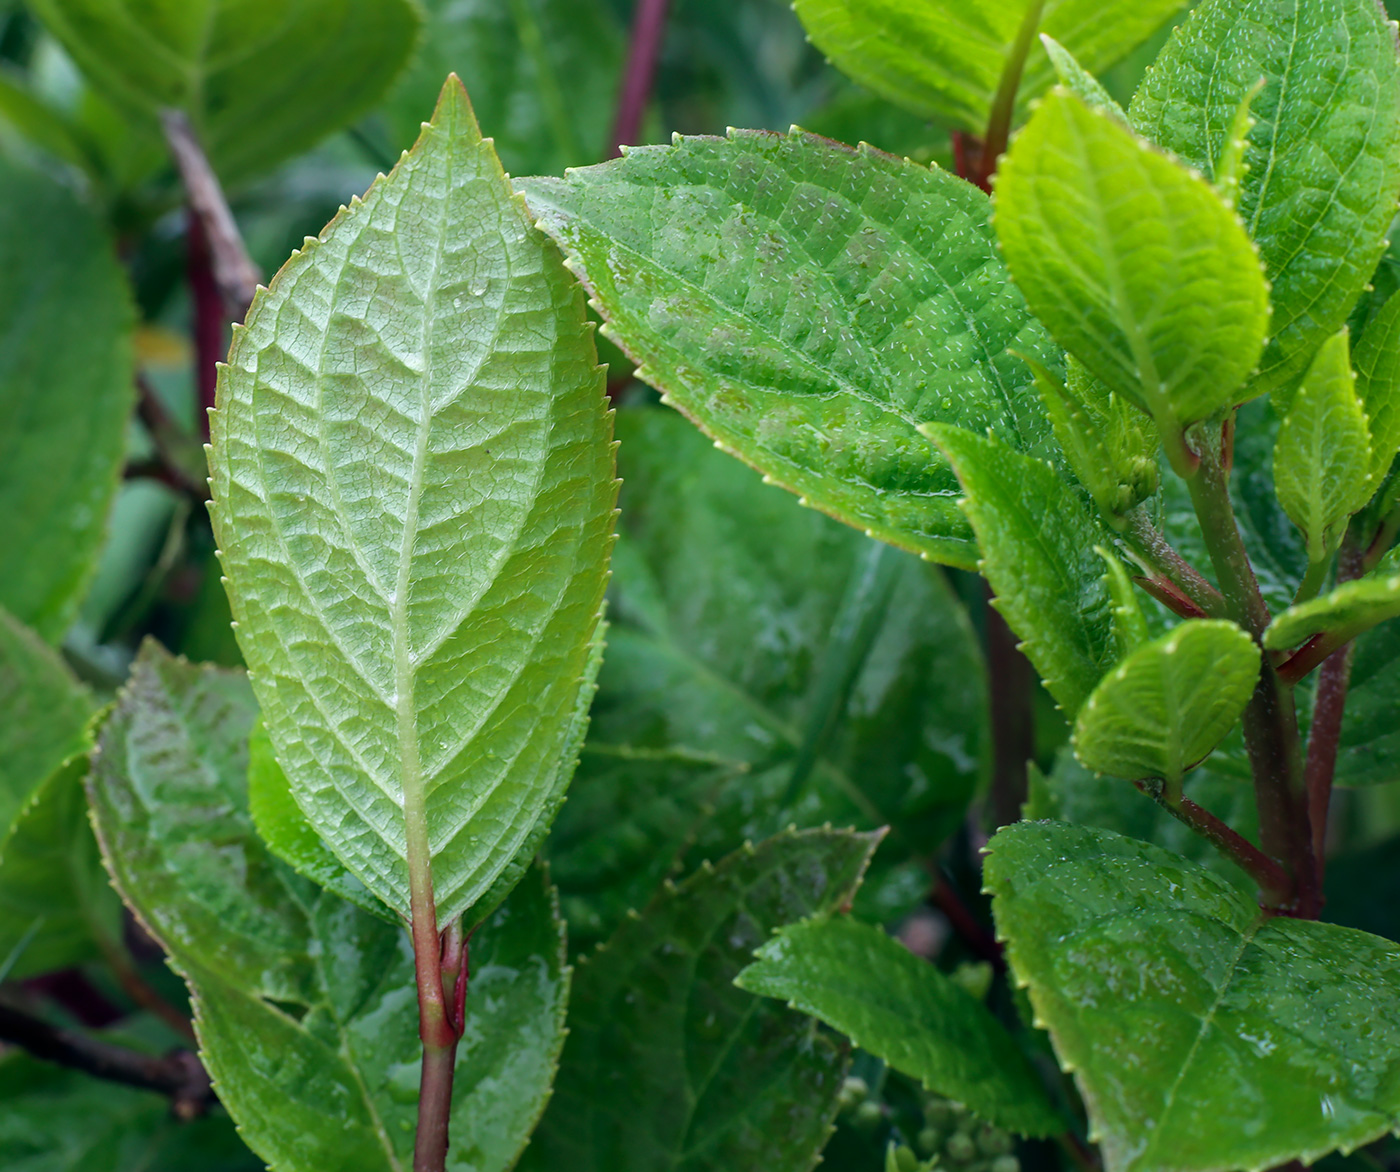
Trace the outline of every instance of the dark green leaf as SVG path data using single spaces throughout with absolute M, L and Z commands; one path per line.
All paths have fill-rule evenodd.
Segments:
M 522 184 L 531 207 L 569 255 L 616 339 L 640 364 L 639 373 L 718 443 L 815 507 L 881 539 L 949 564 L 971 567 L 976 557 L 972 536 L 956 507 L 957 481 L 916 427 L 931 420 L 992 429 L 1019 448 L 1045 452 L 1049 432 L 1026 366 L 1008 348 L 1058 368 L 1060 356 L 1007 280 L 988 223 L 987 197 L 958 178 L 865 148 L 851 149 L 808 135 L 734 131 L 727 139 L 689 138 L 668 147 L 643 147 L 612 163 Z
M 1035 1072 L 1005 1028 L 973 994 L 879 929 L 842 916 L 789 926 L 758 950 L 758 960 L 741 973 L 735 984 L 753 993 L 781 999 L 847 1035 L 854 1045 L 918 1080 L 933 1093 L 959 1102 L 991 1124 L 1025 1135 L 1052 1135 L 1066 1126 L 1052 1107 Z
M 1359 343 L 1354 348 L 1352 358 L 1355 368 L 1356 388 L 1365 410 L 1370 433 L 1372 454 L 1371 473 L 1377 487 L 1390 469 L 1400 445 L 1400 297 L 1392 297 L 1367 325 Z
M 1281 650 L 1296 646 L 1315 635 L 1326 631 L 1357 634 L 1386 620 L 1400 616 L 1400 571 L 1386 576 L 1371 576 L 1342 584 L 1330 593 L 1294 607 L 1276 617 L 1265 633 L 1264 642 L 1268 649 Z
M 1390 622 L 1358 638 L 1348 694 L 1335 780 L 1337 784 L 1347 786 L 1383 784 L 1400 780 L 1400 623 Z

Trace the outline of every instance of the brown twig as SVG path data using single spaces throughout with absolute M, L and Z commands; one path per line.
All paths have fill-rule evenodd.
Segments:
M 666 25 L 669 0 L 638 0 L 631 31 L 630 45 L 608 157 L 618 157 L 623 147 L 637 142 L 641 135 L 642 125 L 653 88 L 657 64 Z

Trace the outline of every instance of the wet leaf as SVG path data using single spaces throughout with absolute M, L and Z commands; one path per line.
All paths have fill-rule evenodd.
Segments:
M 1299 1157 L 1305 1164 L 1338 1147 L 1349 1149 L 1393 1130 L 1400 1116 L 1396 1047 L 1400 1034 L 1400 949 L 1385 940 L 1355 930 L 1281 916 L 1263 920 L 1253 899 L 1176 855 L 1108 832 L 1058 822 L 1020 823 L 996 835 L 985 870 L 1009 963 L 1050 1034 L 1062 1067 L 1074 1071 L 1109 1172 L 1203 1172 L 1225 1168 L 1269 1168 Z M 1248 1104 L 1248 1127 L 1221 1104 Z
M 420 141 L 391 174 L 294 257 L 256 301 L 221 374 L 211 456 L 214 520 L 242 646 L 271 740 L 297 803 L 334 853 L 376 897 L 401 914 L 409 912 L 408 854 L 430 855 L 440 923 L 454 918 L 491 890 L 550 806 L 558 762 L 566 756 L 597 626 L 610 549 L 615 487 L 609 417 L 581 298 L 547 240 L 532 229 L 476 124 L 465 92 L 453 77 Z
M 1147 75 L 1129 110 L 1140 132 L 1211 177 L 1244 96 L 1264 77 L 1266 85 L 1250 107 L 1256 123 L 1249 135 L 1238 210 L 1260 251 L 1271 286 L 1271 339 L 1248 393 L 1251 397 L 1276 388 L 1287 390 L 1305 372 L 1316 349 L 1344 323 L 1382 255 L 1400 187 L 1400 69 L 1395 34 L 1379 4 L 1366 0 L 1209 0 L 1196 8 Z
M 916 427 L 932 420 L 995 431 L 1019 449 L 1045 451 L 1049 432 L 1026 366 L 1010 349 L 1058 369 L 1060 356 L 1006 278 L 987 220 L 991 207 L 980 191 L 944 172 L 807 135 L 736 131 L 727 138 L 691 138 L 631 151 L 619 161 L 522 184 L 531 208 L 564 249 L 608 323 L 608 332 L 640 365 L 639 374 L 722 446 L 817 508 L 894 545 L 969 569 L 977 557 L 971 535 L 956 507 L 957 481 Z
M 1389 621 L 1357 639 L 1334 783 L 1343 786 L 1381 785 L 1400 779 L 1400 624 Z
M 1264 635 L 1264 645 L 1271 650 L 1282 650 L 1299 645 L 1318 633 L 1335 632 L 1344 638 L 1349 634 L 1358 634 L 1380 623 L 1400 615 L 1400 571 L 1383 577 L 1370 576 L 1343 584 L 1328 594 L 1296 606 L 1276 617 Z
M 787 926 L 757 952 L 757 961 L 742 972 L 735 984 L 753 993 L 784 1000 L 847 1035 L 853 1044 L 919 1081 L 934 1094 L 960 1102 L 986 1122 L 1024 1135 L 1052 1135 L 1066 1126 L 1052 1107 L 1036 1073 L 1005 1028 L 978 999 L 941 971 L 880 929 L 840 916 Z
M 808 1172 L 827 1137 L 847 1063 L 843 1049 L 819 1033 L 813 1020 L 733 987 L 733 980 L 775 928 L 849 903 L 879 836 L 827 830 L 786 833 L 741 850 L 663 893 L 578 967 L 566 1045 L 553 1099 L 521 1167 L 531 1172 L 568 1168 L 572 1172 L 719 1172 L 760 1167 L 777 1172 Z
M 1352 361 L 1355 368 L 1356 390 L 1364 407 L 1370 432 L 1372 461 L 1370 469 L 1374 484 L 1378 486 L 1390 470 L 1400 446 L 1400 297 L 1392 297 L 1368 324 L 1352 354 Z

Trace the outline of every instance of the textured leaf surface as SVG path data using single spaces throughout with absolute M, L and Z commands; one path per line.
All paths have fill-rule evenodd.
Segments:
M 1280 505 L 1306 538 L 1311 561 L 1320 561 L 1338 546 L 1347 519 L 1366 504 L 1371 492 L 1371 451 L 1366 415 L 1354 381 L 1345 332 L 1329 339 L 1319 351 L 1280 425 L 1274 458 L 1274 478 Z
M 1389 622 L 1363 635 L 1357 641 L 1335 779 L 1336 784 L 1352 786 L 1382 784 L 1400 780 L 1400 623 Z
M 1080 711 L 1073 740 L 1080 760 L 1091 769 L 1131 780 L 1159 778 L 1178 783 L 1188 769 L 1206 757 L 1231 729 L 1250 700 L 1259 676 L 1261 654 L 1250 635 L 1228 621 L 1192 621 L 1138 648 L 1101 682 Z
M 243 673 L 190 666 L 147 644 L 101 739 L 90 791 L 98 833 L 117 886 L 191 985 L 202 1052 L 221 1099 L 238 1121 L 246 1140 L 271 1166 L 289 1171 L 395 1172 L 410 1165 L 421 1055 L 411 949 L 405 932 L 317 888 L 281 864 L 261 845 L 246 808 L 247 739 L 257 709 Z M 448 1167 L 456 1172 L 501 1172 L 511 1166 L 543 1107 L 562 1038 L 567 975 L 562 956 L 563 934 L 544 875 L 537 873 L 473 936 L 466 1026 L 454 1083 L 453 1148 Z
M 1055 71 L 1059 84 L 1075 94 L 1088 108 L 1110 115 L 1125 126 L 1130 124 L 1127 114 L 1097 78 L 1083 67 L 1069 50 L 1049 36 L 1042 33 L 1040 39 Z
M 833 909 L 851 900 L 878 836 L 826 830 L 787 833 L 741 850 L 659 895 L 641 916 L 624 923 L 608 943 L 579 965 L 570 1012 L 569 1034 L 553 1099 L 521 1166 L 533 1172 L 653 1172 L 728 1172 L 739 1167 L 808 1172 L 827 1137 L 847 1063 L 842 1048 L 817 1032 L 812 1019 L 736 989 L 733 980 L 774 928 Z
M 1018 636 L 1050 693 L 1067 713 L 1074 714 L 1116 658 L 1111 597 L 1103 579 L 1103 563 L 1094 549 L 1105 537 L 1080 496 L 1048 464 L 1023 456 L 1002 444 L 956 428 L 943 427 L 932 433 L 953 464 L 968 496 L 966 508 L 984 556 L 980 568 L 996 594 L 996 605 Z
M 991 1124 L 1025 1135 L 1051 1135 L 1064 1129 L 1064 1122 L 1052 1108 L 1036 1073 L 1002 1024 L 968 991 L 880 929 L 843 916 L 797 924 L 784 929 L 757 952 L 757 961 L 741 973 L 736 984 L 753 993 L 781 999 L 849 1036 L 853 1044 L 922 1082 L 933 1093 L 959 1102 Z
M 392 174 L 297 255 L 258 298 L 221 374 L 211 456 L 214 519 L 240 639 L 273 745 L 299 805 L 339 858 L 378 898 L 402 914 L 409 908 L 407 850 L 426 833 L 440 921 L 451 919 L 484 895 L 524 844 L 550 798 L 557 764 L 567 750 L 605 583 L 615 492 L 609 418 L 581 297 L 546 239 L 530 227 L 455 78 L 449 81 L 432 125 Z
M 976 560 L 971 534 L 956 507 L 957 481 L 916 427 L 933 420 L 996 432 L 1020 449 L 1040 450 L 1049 434 L 1027 367 L 1008 348 L 1058 368 L 1059 355 L 1005 276 L 989 226 L 987 197 L 948 173 L 806 135 L 735 131 L 727 139 L 695 138 L 631 151 L 621 160 L 522 185 L 531 207 L 584 279 L 613 336 L 640 364 L 639 374 L 722 446 L 823 511 L 896 545 L 966 569 Z
M 1244 96 L 1264 77 L 1267 83 L 1250 108 L 1256 124 L 1250 134 L 1238 210 L 1259 248 L 1272 288 L 1271 338 L 1250 395 L 1289 385 L 1305 371 L 1316 349 L 1343 324 L 1382 255 L 1400 184 L 1400 71 L 1395 34 L 1379 4 L 1362 0 L 1206 0 L 1169 43 L 1134 98 L 1129 112 L 1141 133 L 1211 176 Z
M 1276 617 L 1265 633 L 1264 642 L 1269 649 L 1284 649 L 1298 645 L 1315 635 L 1327 631 L 1359 633 L 1379 623 L 1400 615 L 1400 572 L 1382 577 L 1369 577 L 1345 583 L 1326 595 L 1293 607 Z
M 930 4 L 905 0 L 796 0 L 794 6 L 812 41 L 843 71 L 880 94 L 921 114 L 980 134 L 985 130 L 1001 76 L 1024 16 L 1024 5 L 993 0 L 936 0 Z M 1117 0 L 1046 0 L 1039 28 L 1069 48 L 1093 74 L 1101 71 L 1140 44 L 1181 7 L 1181 0 L 1150 0 L 1135 4 Z M 1018 97 L 1023 104 L 1050 86 L 1056 73 L 1042 46 L 1036 44 L 1028 61 Z
M 1367 325 L 1359 343 L 1353 348 L 1352 361 L 1355 368 L 1356 389 L 1364 407 L 1370 432 L 1372 454 L 1371 473 L 1377 487 L 1389 471 L 1400 448 L 1400 298 L 1393 296 Z
M 1268 325 L 1268 291 L 1255 251 L 1236 217 L 1207 183 L 1150 147 L 1114 119 L 1091 109 L 1071 93 L 1057 92 L 1043 102 L 1004 160 L 997 183 L 997 229 L 1010 270 L 1032 309 L 1064 346 L 1111 389 L 1141 404 L 1159 420 L 1172 419 L 1185 426 L 1236 402 L 1236 391 L 1257 362 Z
M 126 282 L 107 235 L 95 217 L 56 181 L 0 159 L 0 516 L 5 517 L 0 529 L 0 604 L 54 643 L 65 633 L 94 571 L 121 468 L 127 419 L 133 399 L 132 312 Z
M 168 106 L 186 110 L 192 117 L 221 176 L 228 181 L 268 167 L 311 146 L 376 102 L 402 68 L 419 32 L 420 16 L 412 0 L 154 0 L 136 5 L 120 0 L 35 0 L 34 9 L 96 87 L 127 108 L 152 112 Z
M 1048 1027 L 1062 1066 L 1075 1072 L 1108 1171 L 1266 1169 L 1297 1157 L 1306 1163 L 1337 1147 L 1351 1148 L 1391 1130 L 1400 1120 L 1400 948 L 1354 929 L 1281 917 L 1262 921 L 1256 902 L 1212 874 L 1158 848 L 1102 831 L 1055 822 L 1012 825 L 993 840 L 985 874 L 1015 978 L 1028 986 L 1037 1017 Z M 1230 1104 L 1248 1104 L 1247 1116 L 1221 1109 Z

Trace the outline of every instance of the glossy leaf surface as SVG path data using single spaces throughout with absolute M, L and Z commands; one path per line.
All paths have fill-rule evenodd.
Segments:
M 1400 947 L 1356 930 L 1280 916 L 1263 920 L 1254 900 L 1215 876 L 1164 850 L 1099 830 L 1054 821 L 1009 826 L 992 841 L 985 875 L 1016 980 L 1027 985 L 1037 1017 L 1049 1030 L 1062 1066 L 1074 1071 L 1109 1172 L 1272 1167 L 1298 1157 L 1306 1163 L 1337 1147 L 1351 1148 L 1393 1129 L 1400 1114 L 1396 1043 L 1400 1035 Z M 1221 1104 L 1248 1104 L 1248 1127 Z
M 1370 576 L 1343 584 L 1328 594 L 1296 606 L 1276 617 L 1265 633 L 1264 642 L 1266 647 L 1277 650 L 1293 647 L 1322 632 L 1359 633 L 1379 623 L 1400 615 L 1400 572 L 1381 577 Z
M 1159 778 L 1175 783 L 1212 751 L 1239 718 L 1254 691 L 1260 668 L 1260 653 L 1251 636 L 1228 621 L 1192 621 L 1138 648 L 1101 682 L 1080 711 L 1073 740 L 1078 757 L 1090 769 L 1133 780 Z
M 1361 636 L 1357 641 L 1335 778 L 1337 785 L 1351 786 L 1384 784 L 1400 779 L 1400 623 L 1388 622 Z
M 1206 182 L 1149 146 L 1114 119 L 1091 109 L 1071 93 L 1057 92 L 1042 103 L 1003 161 L 997 184 L 997 229 L 1009 268 L 1032 309 L 1059 341 L 1110 389 L 1139 403 L 1159 420 L 1188 425 L 1236 402 L 1236 392 L 1259 358 L 1268 325 L 1268 290 L 1254 250 L 1238 220 Z
M 824 830 L 785 833 L 740 850 L 663 893 L 577 968 L 567 1041 L 553 1099 L 521 1166 L 531 1172 L 568 1168 L 573 1172 L 727 1172 L 735 1168 L 762 1167 L 777 1172 L 808 1172 L 826 1139 L 847 1064 L 842 1048 L 816 1032 L 813 1020 L 734 988 L 733 980 L 775 928 L 849 903 L 879 836 Z
M 1140 132 L 1211 177 L 1244 96 L 1264 77 L 1266 85 L 1250 107 L 1253 118 L 1238 212 L 1258 246 L 1272 287 L 1271 338 L 1249 395 L 1291 385 L 1306 370 L 1316 349 L 1343 324 L 1381 256 L 1400 184 L 1400 68 L 1395 33 L 1379 3 L 1362 0 L 1206 0 L 1172 39 L 1134 97 L 1129 111 Z
M 419 142 L 394 171 L 288 263 L 250 312 L 221 374 L 211 457 L 214 520 L 240 638 L 270 737 L 296 800 L 335 854 L 382 901 L 401 914 L 409 911 L 408 853 L 430 854 L 439 918 L 445 923 L 482 897 L 515 857 L 549 802 L 558 762 L 567 751 L 605 584 L 615 493 L 609 417 L 580 296 L 547 240 L 532 229 L 475 122 L 466 94 L 454 77 Z
M 117 490 L 134 387 L 131 300 L 110 239 L 97 218 L 55 180 L 0 158 L 0 422 L 0 566 L 0 605 L 56 643 L 68 628 L 95 569 L 111 504 Z
M 97 829 L 115 882 L 191 986 L 201 1047 L 221 1100 L 239 1122 L 245 1139 L 269 1164 L 289 1172 L 319 1172 L 328 1167 L 395 1172 L 410 1165 L 421 1055 L 411 949 L 404 929 L 371 916 L 295 875 L 263 848 L 246 809 L 247 739 L 257 709 L 243 673 L 187 665 L 148 643 L 102 736 L 90 790 Z M 547 882 L 538 871 L 472 938 L 472 988 L 453 1090 L 453 1172 L 498 1172 L 511 1167 L 543 1107 L 562 1038 L 567 979 L 562 933 Z
M 937 1095 L 963 1103 L 976 1115 L 994 1125 L 1025 1135 L 1051 1135 L 1063 1129 L 1064 1122 L 1053 1109 L 1035 1072 L 1005 1028 L 978 999 L 945 974 L 880 929 L 844 916 L 805 922 L 785 928 L 757 952 L 757 960 L 740 974 L 736 984 L 753 993 L 784 1000 L 847 1035 L 854 1045 L 919 1081 Z
M 695 138 L 631 151 L 621 160 L 522 185 L 531 208 L 568 254 L 616 339 L 640 365 L 639 374 L 722 446 L 819 509 L 900 547 L 968 569 L 976 559 L 971 533 L 956 507 L 957 481 L 916 427 L 933 420 L 996 432 L 1019 449 L 1041 450 L 1049 434 L 1027 367 L 1008 348 L 1058 368 L 1060 356 L 1008 281 L 987 222 L 990 206 L 984 194 L 948 173 L 806 135 L 734 131 L 727 139 Z
M 1365 410 L 1370 433 L 1372 456 L 1370 472 L 1377 487 L 1390 470 L 1400 446 L 1400 298 L 1393 296 L 1366 326 L 1358 344 L 1353 348 L 1352 361 L 1355 368 L 1356 389 Z

